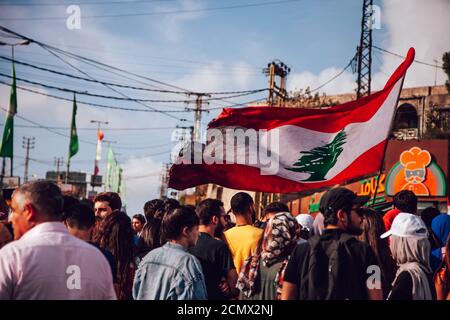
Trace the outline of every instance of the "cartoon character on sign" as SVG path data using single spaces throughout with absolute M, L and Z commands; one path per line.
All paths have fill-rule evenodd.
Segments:
M 430 193 L 428 187 L 423 183 L 426 179 L 427 167 L 431 162 L 431 156 L 429 152 L 418 147 L 414 147 L 410 149 L 401 153 L 400 160 L 401 165 L 404 167 L 404 179 L 406 182 L 400 190 L 409 190 L 414 192 L 418 196 L 428 196 Z

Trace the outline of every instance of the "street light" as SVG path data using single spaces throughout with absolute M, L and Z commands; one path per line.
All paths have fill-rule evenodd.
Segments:
M 14 47 L 20 45 L 28 45 L 32 42 L 29 40 L 25 40 L 17 43 L 14 43 L 12 44 L 0 41 L 0 45 L 5 46 L 11 46 L 12 50 L 12 60 L 14 60 Z

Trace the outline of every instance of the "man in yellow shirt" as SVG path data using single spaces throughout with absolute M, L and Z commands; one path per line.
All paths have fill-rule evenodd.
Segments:
M 236 217 L 236 226 L 228 230 L 224 233 L 225 239 L 231 252 L 236 270 L 238 274 L 246 258 L 252 255 L 256 249 L 259 241 L 263 233 L 262 229 L 253 226 L 253 218 L 256 212 L 253 199 L 250 195 L 244 192 L 239 192 L 232 197 L 231 202 L 231 207 L 232 211 Z

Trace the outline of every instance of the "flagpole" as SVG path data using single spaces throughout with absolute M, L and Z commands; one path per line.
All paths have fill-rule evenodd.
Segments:
M 0 187 L 3 191 L 3 184 L 5 172 L 5 157 L 2 157 L 2 167 L 0 177 Z
M 65 184 L 68 184 L 68 179 L 70 168 L 70 150 L 69 153 L 67 164 L 67 169 L 65 179 Z
M 393 128 L 395 116 L 397 111 L 397 108 L 401 93 L 403 86 L 405 76 L 403 76 L 401 83 L 400 89 L 398 94 L 395 106 L 395 109 L 391 117 L 391 119 L 388 134 L 384 148 L 383 155 L 380 166 L 378 174 L 376 181 L 376 185 L 374 193 L 374 195 L 371 207 L 375 206 L 376 199 L 381 176 L 384 164 L 386 153 L 389 140 L 389 136 L 391 133 Z
M 12 53 L 12 63 L 13 75 L 15 78 L 14 61 L 14 48 L 16 44 L 12 44 L 14 45 L 11 45 Z M 10 176 L 13 177 L 13 152 L 11 153 L 10 162 Z M 12 130 L 14 130 L 14 123 L 12 126 Z M 15 142 L 12 142 L 12 146 L 13 144 Z M 12 80 L 15 81 L 15 79 Z M 12 139 L 14 139 L 13 136 Z M 16 107 L 17 109 L 17 106 Z M 8 112 L 9 114 L 9 111 Z

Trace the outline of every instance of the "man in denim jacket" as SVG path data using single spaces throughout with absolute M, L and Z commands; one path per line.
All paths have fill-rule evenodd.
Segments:
M 175 209 L 165 215 L 162 224 L 162 231 L 167 241 L 162 247 L 153 250 L 146 255 L 141 262 L 135 275 L 133 287 L 133 298 L 139 300 L 198 300 L 207 298 L 206 287 L 204 277 L 200 263 L 196 257 L 187 252 L 187 249 L 195 245 L 199 234 L 198 230 L 199 220 L 193 208 L 184 206 Z

